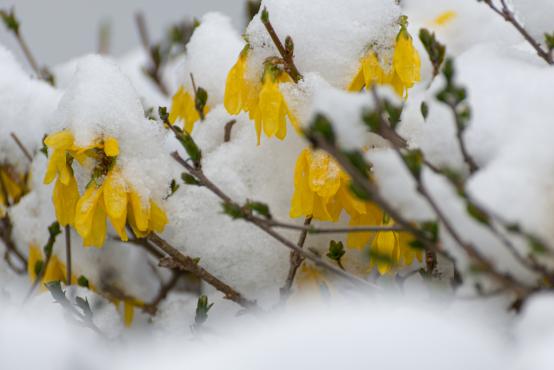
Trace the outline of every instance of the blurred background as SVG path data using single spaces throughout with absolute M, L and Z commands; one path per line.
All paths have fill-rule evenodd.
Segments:
M 15 7 L 17 17 L 21 23 L 21 31 L 40 64 L 54 66 L 74 57 L 99 50 L 101 28 L 109 33 L 108 41 L 109 53 L 117 57 L 140 46 L 140 40 L 134 18 L 136 11 L 143 11 L 152 41 L 158 40 L 172 24 L 195 17 L 199 18 L 205 13 L 211 11 L 220 11 L 231 17 L 235 26 L 242 31 L 246 17 L 246 0 L 240 0 L 0 0 L 0 10 Z M 12 35 L 1 24 L 0 29 L 0 43 L 10 49 L 23 61 L 18 47 Z

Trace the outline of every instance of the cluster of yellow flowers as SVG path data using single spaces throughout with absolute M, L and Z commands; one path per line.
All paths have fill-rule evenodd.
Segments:
M 298 120 L 289 108 L 279 87 L 283 83 L 293 83 L 291 77 L 278 66 L 270 61 L 266 62 L 263 75 L 260 83 L 254 83 L 245 78 L 250 46 L 246 45 L 241 53 L 237 62 L 230 71 L 227 79 L 224 100 L 225 107 L 229 113 L 235 115 L 243 111 L 248 112 L 250 120 L 254 121 L 259 145 L 260 144 L 262 130 L 268 138 L 275 137 L 282 140 L 286 137 L 287 129 L 287 117 L 295 128 L 299 127 Z
M 52 200 L 55 208 L 57 220 L 62 226 L 73 225 L 84 241 L 84 246 L 91 246 L 102 247 L 106 238 L 106 218 L 109 218 L 112 225 L 122 240 L 127 241 L 126 225 L 130 226 L 137 237 L 143 237 L 151 231 L 162 232 L 168 221 L 166 214 L 152 199 L 144 201 L 129 182 L 122 176 L 121 171 L 117 164 L 117 157 L 119 153 L 119 146 L 116 138 L 108 137 L 101 139 L 87 147 L 76 147 L 73 134 L 68 129 L 47 136 L 44 143 L 53 150 L 49 160 L 44 182 L 48 184 L 56 179 Z M 90 180 L 83 195 L 80 195 L 72 166 L 75 160 L 82 165 L 88 157 L 96 162 Z
M 350 178 L 330 156 L 323 152 L 304 149 L 297 160 L 294 177 L 294 192 L 291 204 L 290 217 L 295 218 L 303 216 L 322 221 L 337 222 L 343 210 L 350 216 L 350 226 L 389 225 L 393 223 L 375 204 L 358 199 L 350 190 Z M 237 114 L 243 111 L 248 112 L 250 119 L 254 121 L 259 143 L 262 130 L 269 137 L 285 138 L 286 132 L 286 120 L 287 116 L 295 127 L 300 127 L 296 117 L 290 110 L 279 88 L 279 84 L 292 82 L 290 76 L 276 65 L 271 64 L 271 57 L 266 63 L 261 83 L 254 83 L 245 78 L 250 47 L 248 44 L 241 53 L 237 62 L 228 75 L 225 94 L 225 107 L 230 114 Z M 400 17 L 400 30 L 397 36 L 389 69 L 383 67 L 377 53 L 371 49 L 362 60 L 360 68 L 347 89 L 354 92 L 379 84 L 391 85 L 399 96 L 407 99 L 407 91 L 420 80 L 421 61 L 418 53 L 407 30 L 407 17 Z M 416 258 L 421 262 L 422 254 L 410 247 L 411 238 L 408 234 L 399 232 L 381 232 L 377 233 L 352 233 L 347 236 L 347 245 L 353 248 L 362 249 L 371 242 L 372 266 L 375 265 L 381 274 L 390 273 L 396 266 L 411 265 Z
M 349 226 L 373 226 L 377 225 L 392 226 L 393 222 L 373 203 L 360 200 L 350 190 L 351 179 L 329 154 L 320 150 L 312 151 L 304 148 L 296 164 L 294 179 L 294 192 L 291 204 L 290 217 L 295 218 L 303 216 L 322 221 L 337 222 L 343 210 L 350 216 Z M 352 248 L 363 249 L 371 240 L 372 264 L 376 265 L 379 272 L 383 274 L 391 272 L 394 267 L 401 265 L 411 265 L 416 257 L 421 262 L 422 255 L 420 251 L 416 251 L 410 246 L 411 238 L 409 234 L 401 232 L 381 232 L 375 233 L 367 232 L 357 232 L 347 235 L 347 245 Z
M 393 55 L 388 72 L 382 66 L 378 54 L 371 49 L 361 61 L 359 70 L 350 84 L 347 89 L 354 92 L 362 90 L 365 87 L 369 88 L 376 84 L 392 86 L 396 93 L 403 98 L 407 97 L 407 91 L 420 81 L 421 77 L 420 73 L 421 65 L 421 61 L 419 55 L 412 42 L 411 36 L 407 30 L 407 17 L 401 17 L 401 29 L 397 37 Z

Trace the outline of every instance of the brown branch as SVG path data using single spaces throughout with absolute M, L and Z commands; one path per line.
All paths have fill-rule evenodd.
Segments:
M 32 163 L 33 158 L 29 151 L 28 151 L 20 140 L 14 132 L 10 132 L 12 133 L 10 134 L 12 138 L 23 153 L 30 163 L 31 161 Z
M 243 307 L 248 309 L 259 310 L 259 308 L 256 302 L 245 298 L 237 291 L 227 284 L 222 281 L 200 266 L 198 261 L 181 253 L 181 252 L 172 246 L 166 241 L 156 234 L 152 233 L 147 238 L 168 255 L 178 264 L 174 265 L 181 270 L 189 272 L 201 279 L 222 293 L 223 293 L 225 298 L 235 302 Z
M 295 64 L 294 59 L 294 48 L 292 40 L 289 36 L 286 40 L 287 47 L 284 46 L 277 34 L 274 28 L 269 19 L 269 14 L 266 8 L 262 12 L 261 19 L 268 33 L 279 52 L 283 60 L 285 69 L 292 79 L 297 83 L 303 78 Z
M 538 41 L 533 38 L 525 28 L 517 19 L 514 13 L 510 9 L 505 0 L 500 0 L 501 8 L 497 7 L 492 0 L 483 0 L 484 3 L 489 6 L 492 10 L 503 18 L 507 22 L 513 25 L 514 27 L 523 37 L 535 50 L 539 56 L 543 59 L 550 65 L 554 65 L 554 57 L 550 50 L 546 50 L 542 47 Z
M 169 97 L 169 90 L 163 81 L 161 75 L 161 67 L 159 59 L 157 56 L 159 53 L 159 49 L 151 45 L 145 18 L 143 12 L 135 12 L 135 20 L 142 45 L 150 60 L 150 65 L 145 68 L 145 72 L 156 85 L 162 94 Z
M 507 287 L 521 296 L 527 295 L 531 289 L 524 284 L 518 281 L 509 275 L 498 272 L 487 258 L 483 256 L 473 244 L 465 241 L 443 212 L 427 189 L 424 185 L 420 177 L 413 174 L 405 160 L 399 147 L 391 145 L 408 171 L 412 176 L 416 183 L 416 189 L 425 199 L 447 231 L 455 241 L 465 252 L 471 260 L 472 260 L 498 282 Z M 372 94 L 376 105 L 378 116 L 381 122 L 381 126 L 391 127 L 384 116 L 384 111 L 382 103 L 375 89 L 372 89 Z
M 301 248 L 275 231 L 266 223 L 248 213 L 243 211 L 242 218 L 247 222 L 251 223 L 279 242 L 286 247 L 299 253 L 302 257 L 310 260 L 316 264 L 362 288 L 379 288 L 375 285 L 354 275 L 342 270 L 334 265 L 329 263 L 318 256 Z M 231 205 L 237 209 L 242 208 L 235 202 L 217 186 L 206 177 L 201 168 L 195 168 L 182 158 L 177 152 L 173 152 L 171 156 L 205 187 L 223 201 L 223 203 Z
M 231 141 L 231 136 L 232 130 L 235 124 L 236 124 L 236 120 L 234 119 L 225 124 L 224 133 L 224 142 L 226 143 Z
M 72 266 L 71 245 L 71 237 L 70 226 L 66 225 L 64 229 L 66 248 L 66 270 L 66 283 L 68 286 L 72 284 L 71 280 L 72 276 Z
M 292 251 L 290 254 L 290 265 L 289 270 L 285 284 L 280 290 L 281 300 L 282 302 L 286 301 L 290 294 L 291 289 L 298 269 L 301 265 L 304 259 L 297 251 Z M 304 223 L 305 230 L 302 231 L 297 244 L 298 248 L 303 248 L 308 234 L 308 228 L 312 221 L 312 217 L 306 217 Z
M 182 275 L 181 273 L 176 271 L 172 271 L 171 279 L 160 287 L 160 290 L 155 298 L 149 303 L 144 305 L 143 310 L 151 315 L 155 315 L 157 313 L 159 304 L 166 299 L 170 292 L 170 291 L 174 289 Z
M 305 231 L 309 234 L 333 234 L 356 233 L 381 232 L 399 232 L 406 231 L 405 229 L 399 226 L 376 226 L 358 227 L 336 228 L 318 228 L 313 226 L 307 225 L 299 225 L 291 224 L 280 222 L 273 220 L 267 220 L 259 219 L 260 222 L 266 222 L 268 226 L 275 228 L 280 228 L 293 230 L 300 231 Z

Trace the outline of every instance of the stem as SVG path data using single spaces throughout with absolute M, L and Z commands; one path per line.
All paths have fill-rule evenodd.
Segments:
M 298 252 L 292 251 L 290 254 L 290 265 L 288 275 L 284 286 L 280 289 L 281 299 L 282 302 L 286 301 L 290 294 L 291 288 L 293 284 L 298 269 L 301 265 L 304 259 Z M 304 229 L 301 233 L 297 245 L 299 248 L 303 248 L 308 234 L 308 227 L 312 221 L 312 217 L 306 217 L 304 223 Z
M 66 269 L 67 267 L 66 283 L 68 286 L 72 284 L 71 280 L 72 276 L 72 265 L 71 244 L 71 239 L 70 226 L 66 224 L 64 231 L 65 235 L 66 249 Z
M 219 291 L 224 294 L 225 298 L 235 302 L 245 308 L 259 310 L 256 302 L 245 298 L 237 291 L 222 281 L 200 266 L 196 260 L 184 255 L 178 250 L 172 246 L 166 241 L 156 234 L 152 233 L 147 238 L 178 263 L 178 266 L 181 270 L 189 272 L 193 274 L 212 286 Z
M 294 81 L 296 84 L 303 78 L 296 66 L 294 62 L 294 57 L 292 52 L 287 51 L 283 44 L 279 38 L 274 28 L 269 19 L 269 15 L 265 20 L 262 15 L 262 21 L 267 31 L 276 47 L 281 55 L 285 65 L 285 69 Z
M 31 154 L 30 153 L 25 147 L 15 133 L 11 132 L 10 134 L 12 138 L 23 153 L 30 163 L 33 159 Z
M 231 141 L 231 133 L 233 128 L 236 123 L 236 120 L 234 119 L 226 123 L 224 130 L 224 142 L 226 143 Z
M 503 17 L 505 21 L 513 25 L 516 29 L 524 38 L 535 50 L 539 56 L 543 59 L 550 65 L 554 65 L 554 58 L 552 53 L 543 49 L 539 42 L 532 37 L 527 31 L 524 27 L 516 18 L 514 13 L 510 9 L 505 0 L 500 0 L 502 8 L 498 8 L 493 2 L 492 0 L 484 0 L 484 3 L 488 5 L 494 12 Z
M 265 221 L 270 227 L 287 229 L 301 231 L 305 231 L 309 234 L 333 234 L 356 233 L 379 232 L 398 232 L 405 231 L 405 229 L 401 227 L 397 226 L 375 226 L 359 227 L 337 228 L 317 228 L 313 226 L 305 225 L 304 226 L 286 223 L 270 220 L 260 220 L 261 221 Z
M 161 93 L 166 96 L 169 96 L 169 89 L 165 85 L 161 77 L 160 72 L 160 63 L 156 61 L 156 58 L 154 58 L 155 48 L 151 46 L 150 40 L 145 19 L 145 18 L 142 12 L 137 12 L 135 15 L 135 21 L 143 47 L 150 59 L 150 66 L 146 68 L 146 73 L 157 86 Z

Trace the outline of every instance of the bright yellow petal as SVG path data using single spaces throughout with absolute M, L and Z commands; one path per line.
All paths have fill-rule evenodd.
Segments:
M 102 194 L 102 188 L 97 188 L 95 184 L 91 184 L 77 203 L 75 217 L 75 229 L 84 240 L 89 237 L 92 231 L 93 225 L 93 221 L 100 198 Z
M 37 276 L 36 274 L 35 267 L 37 263 L 37 262 L 42 260 L 42 253 L 40 249 L 36 244 L 32 243 L 29 247 L 28 257 L 27 262 L 27 270 L 29 278 L 31 282 L 34 282 Z
M 107 156 L 111 157 L 115 157 L 119 155 L 119 145 L 117 139 L 116 139 L 112 137 L 109 137 L 104 140 L 104 151 Z
M 83 246 L 93 246 L 99 248 L 103 247 L 106 237 L 106 232 L 107 228 L 106 221 L 106 213 L 104 207 L 103 201 L 98 201 L 93 214 L 91 227 L 91 231 L 88 236 L 84 238 Z
M 150 200 L 150 212 L 149 229 L 159 233 L 163 232 L 164 229 L 168 222 L 167 216 L 164 210 L 157 205 L 154 201 Z
M 137 228 L 139 230 L 142 232 L 147 232 L 148 230 L 149 219 L 150 211 L 148 203 L 143 202 L 139 194 L 135 190 L 130 190 L 129 195 L 133 216 L 134 221 Z
M 393 57 L 393 68 L 405 87 L 410 88 L 421 79 L 420 71 L 421 67 L 421 61 L 419 55 L 412 42 L 412 39 L 406 30 L 401 30 L 398 36 Z
M 74 224 L 76 208 L 80 195 L 79 196 L 78 186 L 75 177 L 72 176 L 68 184 L 66 185 L 62 183 L 60 179 L 57 180 L 53 191 L 52 198 L 57 219 L 61 226 L 71 225 Z
M 68 149 L 72 147 L 74 143 L 74 136 L 69 130 L 64 130 L 59 132 L 51 134 L 46 137 L 44 141 L 45 145 L 53 149 L 57 149 L 64 150 Z

